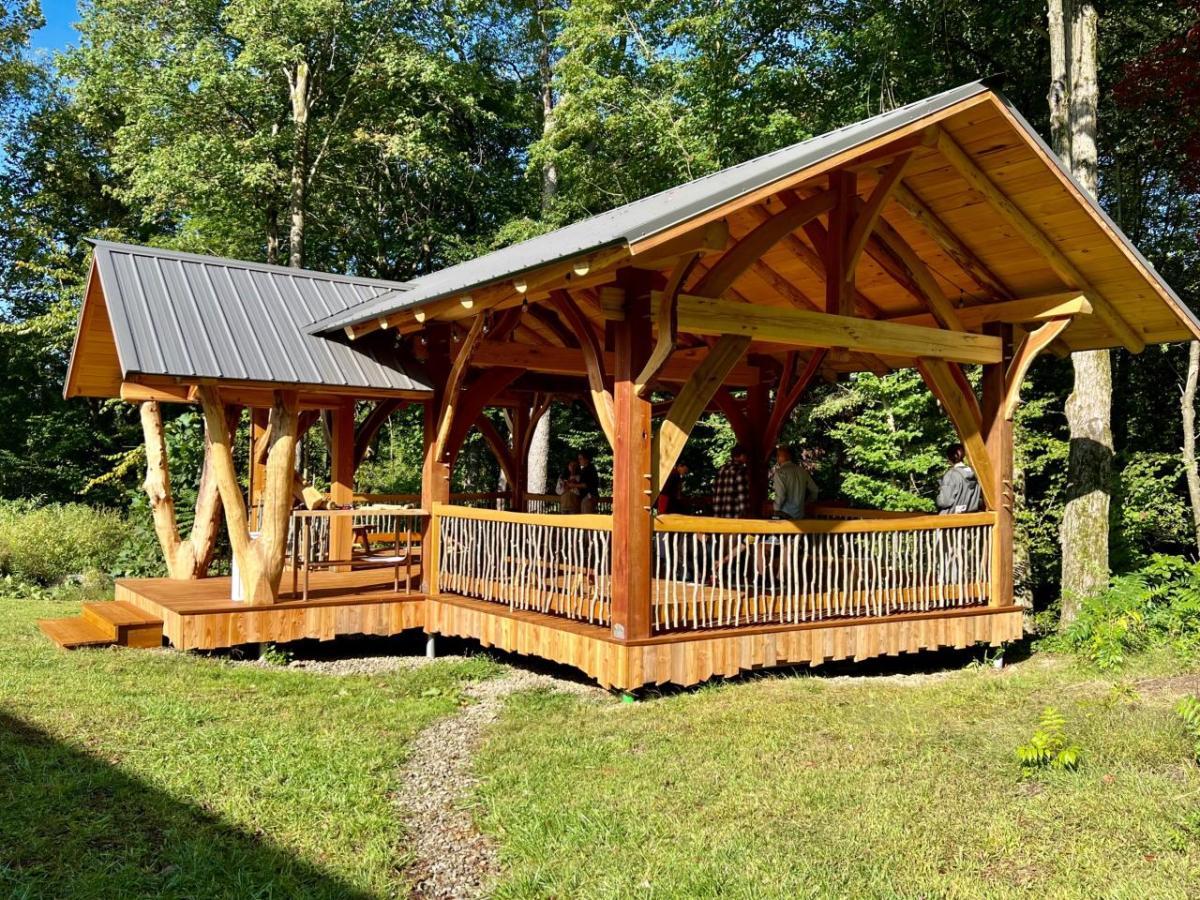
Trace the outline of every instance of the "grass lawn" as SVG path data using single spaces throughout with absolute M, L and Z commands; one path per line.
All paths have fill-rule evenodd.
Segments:
M 1064 660 L 1039 656 L 999 672 L 981 667 L 910 679 L 793 677 L 760 678 L 634 704 L 597 704 L 569 696 L 540 693 L 515 696 L 479 760 L 483 828 L 498 838 L 507 871 L 502 897 L 899 896 L 1195 897 L 1200 891 L 1200 774 L 1172 708 L 1180 693 L 1200 691 L 1200 677 L 1180 677 L 1178 663 L 1142 659 L 1117 676 L 1103 676 Z M 1042 708 L 1055 704 L 1068 718 L 1068 735 L 1085 750 L 1081 770 L 1022 779 L 1013 749 L 1031 736 Z
M 296 670 L 249 667 L 187 654 L 108 650 L 60 652 L 36 630 L 35 618 L 75 613 L 77 605 L 0 599 L 0 897 L 202 897 L 389 896 L 405 893 L 403 833 L 389 796 L 409 739 L 436 717 L 456 709 L 465 682 L 490 676 L 498 667 L 484 659 L 440 663 L 417 671 L 365 676 L 330 677 Z

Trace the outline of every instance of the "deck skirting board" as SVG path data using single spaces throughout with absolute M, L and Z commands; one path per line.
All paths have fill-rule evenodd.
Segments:
M 948 647 L 965 648 L 981 643 L 994 646 L 1022 637 L 1022 609 L 1015 607 L 962 610 L 932 615 L 895 616 L 879 621 L 866 620 L 813 623 L 810 627 L 779 626 L 775 629 L 760 626 L 741 634 L 729 628 L 703 637 L 693 632 L 674 641 L 664 635 L 648 643 L 626 644 L 612 640 L 604 628 L 528 613 L 514 613 L 496 604 L 444 595 L 426 600 L 426 631 L 477 640 L 483 645 L 575 666 L 608 688 L 633 689 L 652 684 L 694 685 L 716 677 L 731 677 L 748 670 L 806 663 L 815 666 L 831 660 L 859 660 Z

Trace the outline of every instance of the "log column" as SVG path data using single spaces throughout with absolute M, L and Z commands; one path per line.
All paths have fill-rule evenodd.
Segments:
M 330 500 L 333 505 L 344 508 L 352 505 L 354 492 L 355 452 L 355 404 L 353 400 L 345 400 L 331 411 L 331 449 Z M 333 516 L 330 523 L 330 554 L 333 559 L 348 560 L 352 555 L 353 523 L 349 516 Z M 349 571 L 349 567 L 336 567 L 335 571 Z
M 613 323 L 615 362 L 613 397 L 614 406 L 613 477 L 612 595 L 611 624 L 613 637 L 622 640 L 644 638 L 650 635 L 651 573 L 652 426 L 650 401 L 638 396 L 636 379 L 649 357 L 651 347 L 650 310 L 650 283 L 644 273 L 628 270 L 622 273 L 625 293 L 623 320 Z
M 997 521 L 993 536 L 991 571 L 991 589 L 990 606 L 1012 606 L 1014 596 L 1013 555 L 1015 521 L 1013 482 L 1013 419 L 1006 414 L 1005 403 L 1008 387 L 1006 378 L 1008 366 L 1012 356 L 1012 325 L 990 324 L 985 329 L 987 333 L 1001 337 L 1003 354 L 1001 362 L 983 366 L 981 410 L 987 453 L 991 463 Z

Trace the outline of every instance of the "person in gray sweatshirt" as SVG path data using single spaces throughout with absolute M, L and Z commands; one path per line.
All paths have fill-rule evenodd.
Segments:
M 773 518 L 794 519 L 802 519 L 805 515 L 806 501 L 818 499 L 818 488 L 808 471 L 795 461 L 795 453 L 791 447 L 781 445 L 775 450 L 776 466 L 772 474 L 772 484 L 775 496 Z
M 947 451 L 947 458 L 950 465 L 942 477 L 939 487 L 936 503 L 939 513 L 943 515 L 976 512 L 982 508 L 982 492 L 975 473 L 964 461 L 965 452 L 962 444 L 952 444 Z

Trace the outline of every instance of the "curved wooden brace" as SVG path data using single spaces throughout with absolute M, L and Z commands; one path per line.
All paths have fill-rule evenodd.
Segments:
M 456 408 L 460 401 L 459 394 L 468 371 L 471 357 L 484 332 L 485 318 L 478 314 L 473 321 L 466 337 L 452 365 L 445 385 L 437 432 L 434 443 L 433 458 L 442 462 L 447 454 L 447 442 L 456 417 Z
M 634 383 L 635 396 L 643 397 L 649 385 L 661 371 L 675 349 L 678 337 L 676 303 L 680 290 L 699 260 L 700 253 L 693 253 L 680 259 L 673 270 L 667 284 L 659 297 L 657 315 L 655 319 L 657 330 L 656 344 L 649 358 Z
M 475 421 L 475 426 L 484 438 L 505 475 L 506 480 L 509 486 L 517 483 L 517 463 L 503 436 L 499 432 L 486 414 L 480 414 Z
M 566 291 L 556 290 L 551 292 L 552 303 L 575 332 L 584 354 L 591 397 L 597 419 L 611 447 L 615 447 L 616 437 L 614 397 L 605 382 L 603 350 L 594 331 L 580 309 Z
M 659 432 L 658 447 L 658 468 L 659 478 L 674 467 L 690 433 L 696 422 L 723 383 L 729 372 L 740 360 L 750 346 L 751 338 L 739 335 L 722 335 L 714 344 L 688 381 L 676 396 Z
M 844 262 L 847 278 L 852 279 L 859 260 L 873 231 L 885 205 L 900 181 L 913 157 L 913 150 L 896 157 L 880 177 L 870 196 L 859 209 L 848 233 Z
M 390 416 L 407 405 L 407 401 L 399 399 L 385 399 L 377 402 L 375 406 L 364 421 L 356 429 L 354 444 L 353 463 L 356 470 L 361 464 L 370 445 L 382 426 Z
M 827 348 L 819 348 L 812 353 L 802 369 L 793 380 L 789 377 L 794 368 L 795 354 L 789 354 L 789 360 L 792 364 L 785 368 L 764 433 L 763 448 L 768 451 L 776 445 L 783 424 L 799 402 L 817 374 L 828 352 Z
M 836 200 L 836 192 L 827 190 L 803 200 L 797 200 L 754 229 L 723 254 L 720 258 L 689 293 L 702 296 L 719 297 L 735 282 L 740 275 L 784 237 L 832 208 Z
M 1005 374 L 1005 385 L 1002 412 L 1005 419 L 1012 420 L 1019 401 L 1020 388 L 1033 361 L 1056 340 L 1073 320 L 1069 318 L 1050 320 L 1031 332 L 1025 332 L 1014 351 L 1013 357 Z
M 978 411 L 979 407 L 972 391 L 964 392 L 963 383 L 953 372 L 951 364 L 944 360 L 931 358 L 922 358 L 917 360 L 917 367 L 930 390 L 940 402 L 955 428 L 962 443 L 969 462 L 975 473 L 988 509 L 994 510 L 998 508 L 997 483 L 991 458 L 988 452 Z
M 461 392 L 454 421 L 447 438 L 445 449 L 446 461 L 453 465 L 470 429 L 477 421 L 491 401 L 510 386 L 514 381 L 524 373 L 524 369 L 512 368 L 496 368 L 479 373 L 465 390 Z

